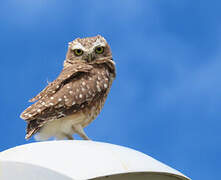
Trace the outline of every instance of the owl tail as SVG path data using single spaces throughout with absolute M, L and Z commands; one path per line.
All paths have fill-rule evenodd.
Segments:
M 39 131 L 43 124 L 43 122 L 42 124 L 43 120 L 35 119 L 33 120 L 32 120 L 28 122 L 27 123 L 26 134 L 25 138 L 26 140 L 30 139 L 32 135 L 33 135 Z

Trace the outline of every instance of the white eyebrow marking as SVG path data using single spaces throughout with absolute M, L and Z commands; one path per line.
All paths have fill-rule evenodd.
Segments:
M 99 46 L 105 46 L 105 42 L 101 41 L 101 39 L 97 39 L 93 44 L 94 47 Z
M 87 50 L 83 47 L 85 46 L 82 46 L 82 44 L 78 42 L 73 42 L 69 44 L 69 46 L 72 50 L 77 49 L 83 49 L 81 50 L 85 51 Z

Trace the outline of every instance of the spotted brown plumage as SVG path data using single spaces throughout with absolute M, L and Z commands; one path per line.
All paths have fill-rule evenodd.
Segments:
M 52 82 L 41 92 L 29 101 L 35 102 L 22 113 L 21 116 L 27 123 L 26 139 L 29 139 L 33 134 L 38 133 L 37 140 L 44 140 L 53 136 L 59 139 L 67 138 L 72 140 L 72 134 L 77 133 L 84 139 L 89 139 L 82 129 L 96 118 L 103 106 L 115 75 L 115 65 L 112 59 L 110 48 L 104 38 L 100 36 L 89 38 L 77 39 L 70 43 L 63 69 L 57 79 Z M 76 56 L 72 51 L 76 49 L 80 49 L 84 52 L 82 56 Z M 97 47 L 104 47 L 104 52 L 100 54 L 96 54 L 95 49 Z

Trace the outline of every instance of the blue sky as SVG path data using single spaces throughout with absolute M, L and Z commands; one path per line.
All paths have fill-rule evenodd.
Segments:
M 193 179 L 207 180 L 212 179 L 220 179 L 221 143 L 220 137 L 221 115 L 221 85 L 220 81 L 221 71 L 221 27 L 220 23 L 221 15 L 220 7 L 221 2 L 217 1 L 179 0 L 114 0 L 110 1 L 98 0 L 85 0 L 79 1 L 67 0 L 63 1 L 55 0 L 1 0 L 0 5 L 0 68 L 0 112 L 1 116 L 0 145 L 0 151 L 19 145 L 35 141 L 25 141 L 25 122 L 19 118 L 19 114 L 29 105 L 28 100 L 44 88 L 48 81 L 54 80 L 61 70 L 67 47 L 68 42 L 78 37 L 86 37 L 101 34 L 106 38 L 112 47 L 113 55 L 117 65 L 117 77 L 114 83 L 104 108 L 102 112 L 96 120 L 86 128 L 86 132 L 93 140 L 102 141 L 125 146 L 141 151 L 177 169 Z

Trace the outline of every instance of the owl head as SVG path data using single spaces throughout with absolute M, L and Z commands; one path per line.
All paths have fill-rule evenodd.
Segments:
M 98 35 L 94 37 L 81 38 L 83 39 L 78 38 L 69 43 L 68 50 L 66 57 L 66 62 L 70 63 L 75 61 L 79 61 L 87 63 L 107 57 L 111 58 L 112 55 L 110 47 L 104 37 Z

